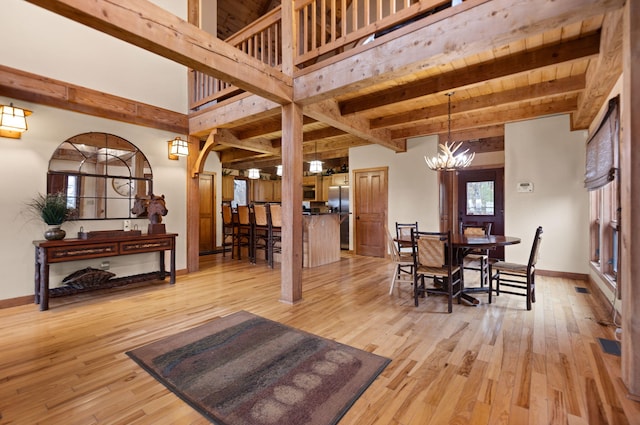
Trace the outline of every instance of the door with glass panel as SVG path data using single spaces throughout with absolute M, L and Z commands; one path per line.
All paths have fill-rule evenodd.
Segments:
M 458 221 L 464 223 L 475 223 L 479 224 L 492 223 L 491 234 L 504 235 L 504 168 L 496 169 L 468 170 L 460 171 L 458 175 Z M 500 247 L 490 252 L 490 258 L 504 259 L 504 248 Z

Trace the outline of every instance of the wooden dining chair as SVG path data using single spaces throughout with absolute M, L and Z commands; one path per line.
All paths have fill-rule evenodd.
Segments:
M 419 230 L 417 221 L 413 223 L 395 223 L 396 231 L 396 237 L 398 248 L 399 253 L 412 253 L 411 242 L 411 233 L 415 230 Z
M 414 304 L 418 307 L 418 298 L 427 294 L 439 294 L 447 296 L 448 304 L 448 312 L 451 313 L 453 308 L 452 304 L 455 297 L 460 302 L 463 289 L 462 268 L 456 264 L 451 241 L 451 233 L 412 231 L 412 248 L 414 263 Z M 426 286 L 425 278 L 433 278 L 433 286 Z
M 397 245 L 388 228 L 386 229 L 387 235 L 387 245 L 391 259 L 394 264 L 394 270 L 391 281 L 389 295 L 392 295 L 396 282 L 407 282 L 413 284 L 414 275 L 413 274 L 413 270 L 414 262 L 412 253 L 401 253 L 398 249 Z
M 499 261 L 490 266 L 490 284 L 488 302 L 492 303 L 492 294 L 495 290 L 496 295 L 500 295 L 501 292 L 526 297 L 526 309 L 531 311 L 532 305 L 536 301 L 535 294 L 535 268 L 537 261 L 542 237 L 543 229 L 540 225 L 536 230 L 528 262 L 527 264 L 522 264 Z M 511 289 L 501 289 L 501 285 Z M 493 284 L 494 280 L 496 284 L 494 291 Z
M 480 288 L 489 287 L 489 249 L 469 249 L 464 252 L 462 261 L 464 270 L 480 271 Z M 460 222 L 460 233 L 468 237 L 479 236 L 477 237 L 488 236 L 491 234 L 492 223 L 466 223 Z

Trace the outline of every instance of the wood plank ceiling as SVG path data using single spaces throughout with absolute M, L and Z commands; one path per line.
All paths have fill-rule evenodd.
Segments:
M 420 136 L 445 133 L 447 129 L 447 93 L 452 92 L 452 125 L 454 140 L 491 140 L 492 136 L 501 135 L 505 123 L 555 114 L 571 113 L 572 130 L 586 129 L 595 117 L 601 104 L 621 72 L 621 10 L 594 16 L 588 15 L 565 26 L 507 43 L 439 66 L 427 67 L 420 71 L 335 95 L 340 114 L 345 120 L 364 120 L 372 130 L 389 130 L 392 140 L 404 140 Z M 249 123 L 245 120 L 225 123 L 224 127 L 238 140 L 246 144 L 244 150 L 235 145 L 216 144 L 212 150 L 219 151 L 223 167 L 237 169 L 260 168 L 268 172 L 280 162 L 278 156 L 252 149 L 251 140 L 269 141 L 276 150 L 280 147 L 280 114 L 259 117 Z M 335 167 L 347 162 L 348 148 L 372 143 L 364 138 L 312 118 L 306 113 L 304 129 L 304 161 L 318 158 L 327 162 L 324 166 Z M 220 37 L 241 28 L 246 23 L 237 16 L 231 19 L 232 7 L 225 6 L 231 0 L 219 0 L 219 23 L 223 24 Z M 264 10 L 274 6 L 273 0 L 253 0 L 253 6 Z M 473 144 L 475 150 L 482 151 L 482 144 Z
M 420 20 L 391 32 L 365 46 L 360 45 L 327 60 L 296 71 L 293 77 L 293 99 L 304 106 L 304 160 L 322 159 L 327 167 L 338 167 L 347 162 L 348 148 L 377 143 L 395 151 L 403 151 L 411 138 L 446 133 L 448 92 L 453 92 L 451 125 L 454 140 L 481 140 L 472 147 L 478 150 L 491 146 L 492 137 L 503 135 L 504 124 L 554 114 L 570 114 L 572 130 L 585 129 L 593 122 L 622 71 L 622 0 L 580 0 L 513 2 L 506 0 L 467 0 L 439 21 Z M 188 115 L 189 133 L 211 143 L 225 168 L 244 169 L 255 167 L 271 173 L 280 162 L 281 131 L 280 104 L 291 97 L 291 79 L 248 56 L 238 55 L 239 64 L 229 60 L 233 47 L 144 0 L 136 0 L 138 11 L 126 6 L 124 1 L 84 4 L 63 0 L 27 0 L 38 5 L 183 64 L 256 93 L 245 93 Z M 174 131 L 186 128 L 185 116 L 101 93 L 102 102 L 82 102 L 83 96 L 68 97 L 64 93 L 85 93 L 89 98 L 97 95 L 90 90 L 0 66 L 0 88 L 6 95 L 91 114 Z M 230 0 L 219 0 L 219 38 L 226 38 L 278 5 L 277 0 L 253 0 L 242 3 Z M 144 14 L 150 27 L 138 25 L 140 14 Z M 108 17 L 125 14 L 114 22 Z M 52 92 L 51 86 L 60 87 L 57 93 Z

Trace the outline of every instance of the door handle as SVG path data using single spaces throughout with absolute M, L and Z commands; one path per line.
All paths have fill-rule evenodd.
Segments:
M 358 216 L 356 216 L 356 219 L 358 220 L 361 218 Z

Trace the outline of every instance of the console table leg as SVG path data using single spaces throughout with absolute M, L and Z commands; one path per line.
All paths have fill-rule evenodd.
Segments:
M 40 301 L 40 285 L 41 285 L 40 281 L 41 277 L 40 270 L 40 262 L 39 257 L 40 255 L 38 246 L 35 249 L 35 253 L 34 288 L 34 303 L 39 305 Z
M 174 284 L 175 282 L 175 278 L 176 274 L 175 269 L 175 260 L 176 256 L 175 251 L 175 245 L 174 245 L 170 252 L 170 284 Z
M 49 294 L 49 266 L 46 261 L 41 263 L 40 268 L 40 310 L 43 311 L 48 310 Z
M 164 280 L 166 276 L 165 263 L 165 251 L 160 251 L 159 253 L 160 273 L 160 279 L 163 280 Z

